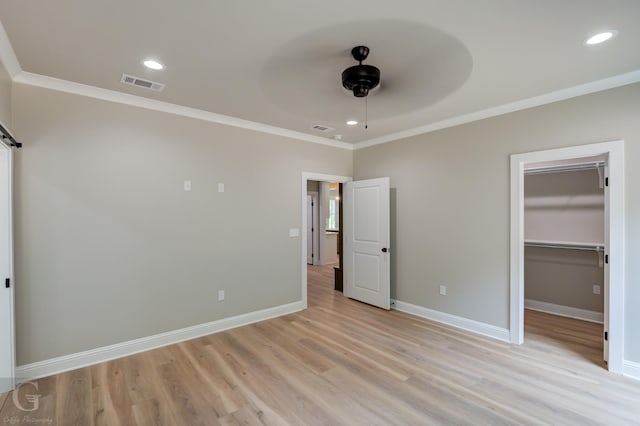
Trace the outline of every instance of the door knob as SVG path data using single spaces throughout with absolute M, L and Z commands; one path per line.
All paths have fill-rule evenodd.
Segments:
M 380 250 L 384 253 L 385 253 L 389 250 L 385 247 L 384 247 Z

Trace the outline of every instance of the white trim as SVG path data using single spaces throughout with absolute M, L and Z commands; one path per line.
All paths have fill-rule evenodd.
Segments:
M 18 61 L 7 34 L 2 23 L 0 21 L 0 60 L 4 66 L 12 80 L 21 72 L 21 68 Z
M 595 81 L 559 90 L 541 95 L 462 115 L 436 122 L 360 142 L 354 145 L 355 150 L 390 142 L 451 127 L 522 110 L 552 103 L 584 95 L 635 83 L 640 81 L 640 70 L 634 71 Z
M 524 304 L 525 309 L 528 309 L 560 316 L 592 322 L 602 324 L 604 323 L 604 314 L 600 312 L 588 310 L 562 305 L 528 299 L 525 299 Z
M 392 309 L 407 313 L 447 325 L 506 342 L 510 342 L 509 330 L 489 324 L 454 315 L 434 310 L 424 307 L 392 299 L 391 308 Z
M 535 162 L 565 160 L 604 155 L 608 155 L 609 181 L 609 241 L 604 241 L 610 258 L 609 269 L 609 303 L 607 307 L 609 315 L 609 353 L 608 370 L 621 375 L 624 350 L 624 229 L 624 140 L 613 141 L 519 154 L 511 155 L 510 258 L 510 327 L 511 343 L 522 344 L 524 339 L 524 172 L 525 164 Z
M 329 146 L 350 150 L 354 149 L 353 145 L 348 143 L 278 127 L 224 115 L 144 97 L 96 87 L 23 71 L 14 77 L 14 82 L 103 100 L 187 117 L 256 131 Z
M 312 180 L 322 182 L 335 182 L 344 183 L 352 181 L 352 177 L 325 174 L 310 172 L 302 172 L 301 189 L 301 207 L 302 212 L 301 237 L 301 288 L 302 302 L 305 309 L 308 306 L 307 301 L 307 220 L 307 205 L 306 201 L 307 187 L 307 181 Z
M 203 336 L 296 312 L 304 309 L 302 302 L 298 301 L 291 303 L 222 319 L 207 323 L 120 343 L 25 365 L 16 368 L 16 380 L 22 382 L 52 375 L 111 360 L 192 339 Z
M 640 380 L 640 363 L 635 362 L 626 360 L 623 363 L 623 374 L 624 376 L 638 380 Z

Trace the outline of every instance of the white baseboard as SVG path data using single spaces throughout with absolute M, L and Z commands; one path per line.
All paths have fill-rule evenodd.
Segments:
M 567 306 L 527 299 L 524 300 L 524 307 L 527 309 L 538 311 L 571 318 L 603 324 L 604 320 L 603 313 L 599 312 L 581 309 Z
M 23 382 L 64 372 L 130 355 L 165 346 L 226 330 L 277 317 L 300 311 L 305 308 L 302 301 L 291 303 L 235 316 L 142 338 L 41 361 L 16 367 L 16 383 Z
M 507 329 L 446 313 L 396 300 L 392 302 L 392 309 L 418 316 L 424 318 L 444 324 L 469 331 L 506 342 L 510 342 L 510 337 L 509 330 Z
M 640 363 L 626 360 L 624 360 L 623 363 L 623 375 L 637 380 L 640 380 Z

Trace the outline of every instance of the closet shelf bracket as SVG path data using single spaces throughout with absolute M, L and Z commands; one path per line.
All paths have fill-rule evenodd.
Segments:
M 599 188 L 602 189 L 604 188 L 605 181 L 604 174 L 604 167 L 599 165 L 598 165 L 597 169 L 599 182 Z

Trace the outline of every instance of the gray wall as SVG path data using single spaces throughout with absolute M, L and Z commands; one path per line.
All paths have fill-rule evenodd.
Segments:
M 603 312 L 604 306 L 604 269 L 599 267 L 598 253 L 591 251 L 566 250 L 532 247 L 526 247 L 525 252 L 524 276 L 525 286 L 525 299 L 549 303 L 598 312 Z M 599 285 L 601 289 L 601 295 L 593 294 L 593 285 Z
M 600 243 L 604 243 L 604 190 L 600 188 L 598 172 L 594 170 L 525 175 L 524 184 L 524 195 L 525 239 L 531 240 Z M 525 299 L 533 300 L 599 312 L 603 312 L 604 304 L 604 269 L 599 266 L 598 254 L 594 252 L 546 248 L 526 247 L 525 252 L 524 274 L 525 280 Z M 601 285 L 601 294 L 593 294 L 593 285 Z
M 319 182 L 317 181 L 308 180 L 307 183 L 307 191 L 315 192 L 319 192 Z
M 1 61 L 0 62 L 0 122 L 7 128 L 11 129 L 11 103 L 12 81 L 9 75 Z
M 575 242 L 598 243 L 604 243 L 604 190 L 599 187 L 599 178 L 597 170 L 584 170 L 580 171 L 527 175 L 524 180 L 525 239 Z
M 389 175 L 395 193 L 394 254 L 397 265 L 396 272 L 392 274 L 395 297 L 399 300 L 506 328 L 509 320 L 509 164 L 510 154 L 620 139 L 626 140 L 625 199 L 625 276 L 625 359 L 640 362 L 640 310 L 634 308 L 640 305 L 640 219 L 640 167 L 633 167 L 640 159 L 640 84 L 635 84 L 484 120 L 355 151 L 354 170 L 356 180 Z M 438 285 L 448 285 L 447 296 L 438 296 Z
M 20 365 L 301 300 L 301 240 L 288 237 L 288 228 L 301 227 L 301 179 L 303 171 L 351 176 L 353 163 L 352 152 L 345 150 L 29 86 L 15 84 L 13 95 L 13 122 L 16 135 L 26 144 L 15 156 L 15 234 L 17 341 L 18 366 Z M 226 289 L 226 302 L 217 302 L 217 291 Z M 192 180 L 192 192 L 183 191 L 183 180 Z M 216 192 L 219 181 L 225 183 L 225 193 Z M 265 181 L 278 191 L 263 190 Z

